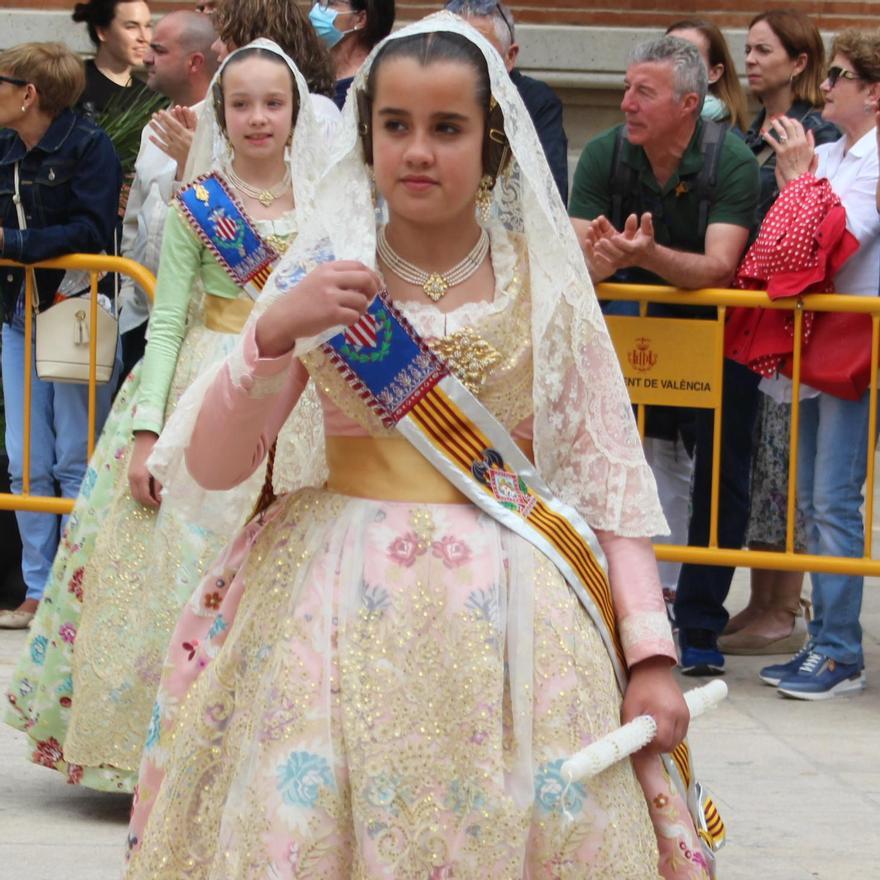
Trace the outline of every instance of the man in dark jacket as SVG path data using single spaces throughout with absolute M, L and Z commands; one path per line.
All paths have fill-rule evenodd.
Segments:
M 520 47 L 515 40 L 515 27 L 512 13 L 506 5 L 498 0 L 447 0 L 446 9 L 464 18 L 495 47 L 504 60 L 512 81 L 516 86 L 533 121 L 562 200 L 567 206 L 568 192 L 567 140 L 563 126 L 561 101 L 547 84 L 522 73 L 515 67 Z

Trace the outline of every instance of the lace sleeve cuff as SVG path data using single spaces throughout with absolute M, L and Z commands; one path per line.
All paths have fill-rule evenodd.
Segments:
M 676 654 L 670 625 L 665 612 L 642 612 L 628 615 L 619 622 L 619 630 L 626 660 L 629 668 L 651 656 L 666 656 L 676 661 Z
M 164 413 L 157 407 L 146 404 L 138 404 L 133 417 L 132 428 L 132 432 L 141 431 L 149 431 L 158 435 L 162 432 L 164 420 Z

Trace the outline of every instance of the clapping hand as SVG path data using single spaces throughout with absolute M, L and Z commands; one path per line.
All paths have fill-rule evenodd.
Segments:
M 619 269 L 634 266 L 649 268 L 650 262 L 656 244 L 651 213 L 645 212 L 639 217 L 635 214 L 630 214 L 625 222 L 623 231 L 618 232 L 604 216 L 596 219 L 590 227 L 585 244 L 585 251 L 592 270 L 594 264 L 610 271 L 601 277 L 606 277 Z
M 197 116 L 191 108 L 179 105 L 154 113 L 149 125 L 153 132 L 150 136 L 150 141 L 177 162 L 176 176 L 178 180 L 182 179 L 197 122 Z
M 622 266 L 623 254 L 613 244 L 613 237 L 617 234 L 615 229 L 605 216 L 601 215 L 590 222 L 582 245 L 590 273 L 594 282 L 599 282 L 613 275 Z
M 786 116 L 780 116 L 770 120 L 768 127 L 762 133 L 764 140 L 776 152 L 776 181 L 780 191 L 790 182 L 806 173 L 814 173 L 819 162 L 815 152 L 815 141 L 812 131 L 805 130 L 800 121 Z

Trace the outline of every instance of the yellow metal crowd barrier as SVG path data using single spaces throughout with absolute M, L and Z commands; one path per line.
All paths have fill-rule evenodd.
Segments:
M 815 571 L 861 575 L 880 576 L 880 560 L 871 559 L 871 540 L 873 520 L 875 438 L 877 422 L 877 392 L 878 342 L 880 335 L 880 297 L 826 294 L 770 300 L 764 292 L 715 289 L 688 291 L 653 285 L 601 284 L 597 291 L 601 300 L 637 301 L 641 306 L 639 317 L 607 316 L 607 321 L 633 403 L 638 405 L 639 430 L 644 431 L 644 405 L 683 406 L 714 409 L 710 533 L 709 546 L 654 545 L 658 560 L 799 571 Z M 797 441 L 800 415 L 799 394 L 803 319 L 804 311 L 865 313 L 871 315 L 873 331 L 871 385 L 865 502 L 865 539 L 862 557 L 855 558 L 810 555 L 794 552 L 794 532 L 798 459 Z M 723 353 L 726 309 L 739 306 L 792 311 L 794 323 L 793 382 L 787 506 L 786 550 L 780 552 L 719 548 L 717 536 L 721 443 Z M 646 311 L 648 302 L 668 304 L 717 307 L 717 317 L 704 320 L 648 317 Z
M 873 523 L 874 456 L 877 419 L 877 373 L 880 332 L 880 298 L 833 294 L 771 300 L 763 292 L 714 289 L 686 291 L 661 286 L 602 284 L 597 291 L 601 299 L 640 302 L 639 317 L 607 316 L 607 320 L 633 403 L 637 404 L 639 427 L 644 430 L 644 405 L 684 406 L 714 410 L 710 535 L 708 546 L 655 545 L 656 556 L 662 560 L 788 570 L 818 571 L 880 576 L 880 560 L 871 560 L 871 538 Z M 800 372 L 803 315 L 806 310 L 868 313 L 873 321 L 872 371 L 865 506 L 865 540 L 862 558 L 829 557 L 795 553 L 794 546 Z M 737 306 L 793 311 L 794 315 L 793 396 L 791 424 L 786 548 L 781 552 L 719 548 L 717 538 L 720 471 L 724 329 L 727 308 Z M 34 289 L 33 269 L 73 269 L 90 273 L 91 326 L 97 326 L 97 283 L 99 274 L 113 272 L 129 276 L 153 299 L 156 278 L 139 263 L 120 257 L 75 254 L 26 266 L 26 314 L 31 314 Z M 32 376 L 32 322 L 26 322 L 25 336 L 23 494 L 0 494 L 0 508 L 62 514 L 71 512 L 74 500 L 30 495 L 30 400 Z M 717 316 L 706 320 L 648 317 L 646 311 L 648 302 L 670 304 L 717 307 Z M 95 367 L 96 335 L 90 333 L 89 423 L 88 454 L 94 450 L 96 397 Z M 23 266 L 12 261 L 0 260 L 0 266 Z
M 99 275 L 112 272 L 131 277 L 152 301 L 155 288 L 155 277 L 143 266 L 126 258 L 101 255 L 74 254 L 28 265 L 0 258 L 0 265 L 25 269 L 25 315 L 32 315 L 35 287 L 33 269 L 79 270 L 88 273 L 90 278 L 90 330 L 97 327 L 98 292 L 97 287 Z M 29 320 L 25 323 L 25 339 L 24 390 L 23 485 L 21 494 L 0 493 L 0 509 L 12 509 L 59 514 L 71 513 L 74 499 L 30 495 L 30 406 L 33 371 L 33 322 Z M 88 454 L 90 458 L 95 444 L 96 396 L 96 354 L 97 332 L 89 332 L 90 364 L 88 390 L 89 419 Z

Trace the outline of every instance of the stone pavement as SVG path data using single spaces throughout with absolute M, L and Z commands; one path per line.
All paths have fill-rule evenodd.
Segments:
M 732 693 L 724 705 L 694 724 L 690 738 L 699 776 L 712 792 L 728 825 L 728 844 L 719 856 L 719 880 L 849 880 L 880 877 L 880 688 L 875 682 L 880 679 L 880 580 L 867 583 L 864 614 L 866 660 L 870 676 L 867 690 L 862 695 L 815 703 L 786 700 L 758 681 L 755 673 L 763 658 L 729 658 L 726 678 Z M 58 774 L 26 762 L 24 736 L 0 724 L 0 877 L 4 880 L 109 880 L 120 876 L 129 799 L 65 785 Z M 24 634 L 0 631 L 0 690 L 4 691 L 17 655 L 24 644 Z M 745 603 L 747 574 L 739 571 L 728 607 L 735 610 Z

